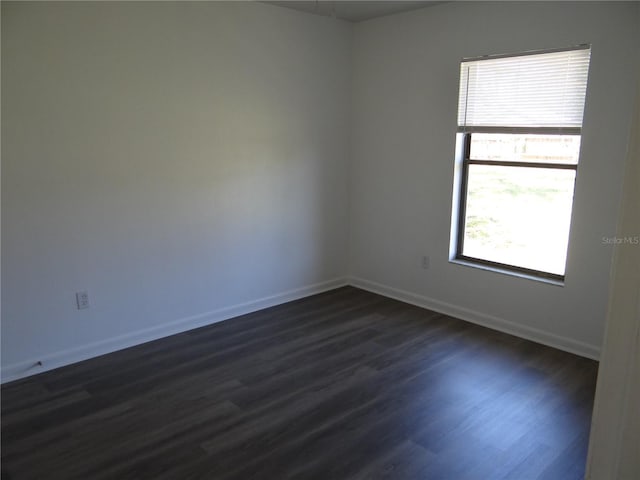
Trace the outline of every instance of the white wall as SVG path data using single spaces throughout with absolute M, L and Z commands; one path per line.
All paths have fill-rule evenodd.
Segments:
M 262 4 L 210 2 L 58 2 L 2 3 L 2 353 L 3 381 L 39 370 L 27 368 L 42 359 L 45 369 L 333 286 L 344 276 L 347 262 L 347 172 L 351 29 L 350 24 Z M 88 289 L 92 308 L 80 311 L 75 308 L 75 291 Z
M 640 245 L 635 243 L 640 237 L 640 215 L 638 209 L 640 205 L 640 80 L 637 85 L 635 119 L 631 129 L 632 140 L 626 165 L 622 207 L 616 235 L 622 239 L 627 238 L 631 241 L 615 247 L 606 331 L 599 371 L 591 431 L 590 446 L 586 478 L 590 480 L 609 479 L 631 480 L 640 476 Z M 638 32 L 639 41 L 638 56 L 640 61 L 640 28 Z
M 2 372 L 4 381 L 342 284 L 348 266 L 354 284 L 591 356 L 598 356 L 606 308 L 612 246 L 602 246 L 602 236 L 614 236 L 631 110 L 636 3 L 453 2 L 355 25 L 258 3 L 144 2 L 2 3 L 2 300 Z M 448 263 L 448 253 L 459 60 L 466 56 L 556 47 L 592 42 L 592 63 L 566 285 L 558 287 Z M 93 307 L 76 311 L 74 292 L 87 288 Z M 431 256 L 430 270 L 420 269 L 420 257 Z M 44 368 L 29 368 L 40 359 Z
M 354 55 L 352 131 L 350 266 L 355 284 L 596 358 L 600 348 L 606 310 L 612 246 L 604 246 L 601 238 L 614 236 L 631 115 L 637 47 L 635 40 L 637 3 L 553 2 L 454 2 L 357 24 L 354 30 Z M 582 153 L 578 172 L 565 286 L 560 287 L 450 263 L 448 259 L 459 66 L 461 58 L 592 43 L 592 58 L 583 128 Z M 420 268 L 421 255 L 430 255 L 431 267 L 427 271 Z

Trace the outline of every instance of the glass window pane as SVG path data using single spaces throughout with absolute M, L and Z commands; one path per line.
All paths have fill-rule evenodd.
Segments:
M 577 164 L 579 155 L 580 143 L 580 135 L 547 135 L 525 134 L 498 134 L 474 133 L 471 137 L 471 147 L 470 158 L 480 160 L 516 161 L 523 162 Z
M 462 255 L 560 275 L 564 275 L 574 188 L 575 171 L 554 169 L 523 167 L 511 167 L 471 164 L 469 170 L 463 251 Z

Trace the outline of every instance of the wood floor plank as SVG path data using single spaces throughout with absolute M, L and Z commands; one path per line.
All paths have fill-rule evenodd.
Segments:
M 351 287 L 344 287 L 48 372 L 2 386 L 2 478 L 17 479 L 250 479 L 369 479 L 578 480 L 583 476 L 597 368 L 596 362 Z

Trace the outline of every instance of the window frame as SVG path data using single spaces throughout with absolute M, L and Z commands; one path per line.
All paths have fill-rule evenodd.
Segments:
M 474 265 L 478 265 L 496 269 L 508 273 L 515 273 L 537 278 L 560 282 L 564 282 L 565 274 L 561 275 L 534 269 L 463 255 L 466 220 L 469 166 L 474 164 L 495 166 L 554 169 L 575 170 L 574 193 L 577 176 L 578 163 L 553 163 L 506 160 L 480 160 L 471 158 L 471 137 L 475 133 L 514 134 L 556 135 L 577 135 L 581 137 L 581 128 L 511 127 L 473 127 L 458 132 L 462 134 L 461 165 L 461 170 L 458 199 L 454 260 L 460 261 Z

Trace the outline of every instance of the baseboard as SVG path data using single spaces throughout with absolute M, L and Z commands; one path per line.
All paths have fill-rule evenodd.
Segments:
M 33 375 L 105 354 L 226 320 L 242 315 L 344 286 L 349 285 L 458 318 L 473 323 L 595 360 L 599 359 L 600 351 L 598 347 L 503 319 L 406 291 L 357 277 L 338 278 L 288 291 L 274 295 L 208 312 L 93 343 L 76 348 L 61 351 L 26 361 L 2 367 L 0 371 L 0 383 L 4 383 Z
M 149 328 L 85 345 L 77 348 L 61 351 L 26 361 L 2 367 L 0 371 L 1 378 L 0 383 L 4 383 L 33 375 L 105 354 L 200 327 L 216 323 L 259 310 L 327 291 L 347 285 L 346 278 L 336 278 L 331 280 L 291 290 L 274 295 L 185 318 Z
M 424 296 L 388 286 L 375 282 L 355 277 L 350 277 L 347 282 L 355 287 L 441 313 L 489 328 L 513 335 L 591 359 L 599 360 L 600 354 L 599 347 L 516 323 L 500 318 L 437 300 Z

